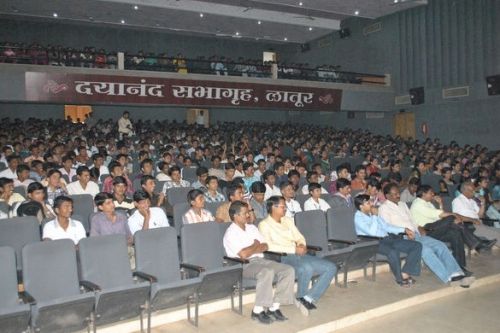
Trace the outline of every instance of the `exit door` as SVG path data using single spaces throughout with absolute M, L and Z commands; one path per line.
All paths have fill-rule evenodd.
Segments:
M 394 135 L 403 137 L 404 138 L 410 138 L 415 139 L 416 137 L 415 121 L 415 117 L 414 113 L 410 112 L 401 112 L 403 113 L 398 113 L 394 115 Z

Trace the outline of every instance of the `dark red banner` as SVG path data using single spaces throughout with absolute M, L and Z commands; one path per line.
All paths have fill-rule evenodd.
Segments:
M 212 106 L 227 107 L 266 108 L 296 110 L 340 111 L 342 91 L 338 89 L 315 88 L 251 83 L 204 81 L 183 79 L 124 76 L 72 74 L 59 74 L 36 72 L 26 72 L 26 101 L 41 102 L 55 102 L 73 104 L 151 104 L 197 106 L 208 107 Z

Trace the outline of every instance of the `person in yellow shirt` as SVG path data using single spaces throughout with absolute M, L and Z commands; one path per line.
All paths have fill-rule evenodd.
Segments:
M 306 241 L 304 237 L 296 227 L 292 218 L 285 216 L 286 210 L 285 198 L 279 196 L 272 196 L 267 200 L 266 205 L 268 216 L 259 223 L 259 230 L 263 236 L 268 246 L 268 251 L 287 253 L 287 255 L 281 258 L 281 263 L 290 265 L 294 267 L 298 285 L 297 294 L 297 300 L 309 310 L 316 309 L 316 304 L 320 297 L 324 294 L 335 275 L 337 268 L 333 262 L 307 254 L 307 250 Z M 319 275 L 316 283 L 309 289 L 309 284 L 313 276 Z

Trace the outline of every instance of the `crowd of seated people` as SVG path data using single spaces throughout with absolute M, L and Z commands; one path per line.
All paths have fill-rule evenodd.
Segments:
M 130 121 L 133 135 L 118 135 L 118 124 L 112 120 L 97 120 L 92 116 L 84 123 L 73 123 L 67 120 L 3 119 L 0 124 L 0 188 L 1 218 L 35 215 L 42 224 L 44 239 L 71 238 L 76 244 L 80 238 L 117 233 L 125 234 L 131 246 L 133 234 L 139 230 L 173 226 L 175 207 L 170 196 L 173 190 L 186 189 L 185 204 L 187 209 L 179 220 L 185 224 L 215 221 L 220 223 L 235 222 L 224 241 L 228 251 L 243 258 L 258 257 L 259 265 L 245 273 L 254 277 L 267 264 L 259 254 L 267 250 L 290 253 L 282 263 L 294 266 L 299 285 L 297 305 L 306 313 L 314 308 L 335 274 L 335 265 L 307 255 L 305 239 L 294 225 L 293 218 L 299 211 L 349 209 L 354 213 L 356 230 L 359 235 L 380 238 L 379 252 L 387 256 L 395 280 L 400 286 L 410 288 L 417 280 L 421 258 L 444 284 L 459 281 L 464 288 L 470 285 L 473 274 L 468 268 L 464 252 L 467 247 L 479 253 L 492 248 L 500 234 L 498 227 L 500 192 L 500 153 L 479 145 L 442 144 L 438 139 L 421 141 L 373 134 L 367 131 L 288 123 L 220 122 L 207 128 L 176 121 Z M 72 196 L 86 194 L 93 198 L 95 214 L 91 217 L 89 234 L 85 234 L 79 221 L 72 217 Z M 265 323 L 287 319 L 279 310 L 279 301 L 274 302 L 267 291 L 254 308 L 253 318 Z M 234 235 L 259 239 L 258 243 L 248 243 L 243 247 L 234 245 Z M 288 291 L 292 271 L 284 270 L 283 277 Z M 309 279 L 314 274 L 319 274 L 319 282 L 309 289 Z M 399 259 L 401 251 L 410 257 L 402 268 Z M 245 225 L 260 222 L 258 230 L 251 227 L 246 236 Z M 281 295 L 282 305 L 294 303 L 287 295 Z M 425 184 L 427 177 L 437 177 L 437 184 Z M 208 211 L 207 204 L 218 205 L 214 212 Z M 444 243 L 450 243 L 452 255 Z
M 136 52 L 125 52 L 124 68 L 131 70 L 141 70 L 223 75 L 253 77 L 272 77 L 272 68 L 273 62 L 241 57 L 234 59 L 223 56 L 213 55 L 209 57 L 201 56 L 193 58 L 186 58 L 181 52 L 174 55 L 163 53 L 157 54 L 140 50 Z M 116 69 L 118 63 L 117 52 L 89 46 L 78 49 L 57 45 L 49 45 L 45 46 L 35 43 L 29 45 L 22 43 L 2 42 L 0 46 L 0 63 L 10 63 L 61 66 Z M 278 78 L 285 79 L 311 80 L 352 83 L 361 83 L 359 75 L 340 71 L 340 66 L 324 65 L 313 67 L 306 63 L 292 63 L 278 62 L 277 67 Z

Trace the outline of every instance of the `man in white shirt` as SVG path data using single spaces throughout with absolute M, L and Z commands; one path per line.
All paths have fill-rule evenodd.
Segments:
M 167 217 L 165 213 L 161 208 L 157 207 L 150 207 L 151 203 L 149 194 L 142 190 L 134 192 L 134 203 L 137 210 L 129 217 L 128 222 L 129 228 L 132 235 L 134 235 L 136 231 L 170 226 Z
M 295 198 L 295 194 L 294 187 L 292 183 L 287 181 L 288 182 L 285 182 L 281 183 L 280 187 L 282 195 L 285 199 L 286 211 L 285 216 L 292 218 L 294 218 L 295 214 L 302 211 L 302 209 L 299 202 L 298 201 L 293 198 Z
M 67 190 L 68 194 L 72 195 L 85 194 L 90 194 L 94 198 L 96 194 L 100 192 L 98 185 L 94 182 L 90 180 L 90 172 L 87 166 L 79 166 L 77 169 L 77 180 L 67 185 Z
M 73 210 L 73 200 L 66 196 L 59 196 L 54 201 L 54 210 L 57 216 L 54 220 L 48 222 L 44 225 L 43 232 L 43 240 L 71 239 L 77 246 L 79 240 L 86 237 L 86 232 L 82 224 L 78 221 L 71 219 L 71 215 Z
M 310 193 L 309 186 L 309 184 L 314 183 L 320 183 L 318 173 L 313 171 L 314 172 L 309 172 L 307 175 L 307 180 L 308 184 L 304 185 L 301 190 L 303 192 L 301 193 L 306 195 Z M 320 190 L 321 194 L 328 194 L 328 192 L 322 187 L 320 187 Z
M 322 191 L 322 186 L 318 183 L 313 182 L 313 183 L 308 184 L 309 192 L 309 193 L 311 197 L 307 200 L 305 201 L 304 206 L 304 211 L 315 210 L 321 210 L 325 212 L 332 207 L 323 199 L 321 197 Z
M 6 157 L 7 164 L 8 162 L 8 167 L 4 170 L 0 172 L 0 178 L 3 177 L 11 179 L 17 179 L 17 168 L 20 162 L 20 157 L 17 155 L 10 155 Z
M 129 113 L 128 111 L 124 111 L 123 115 L 118 121 L 118 126 L 119 138 L 122 139 L 123 135 L 132 136 L 133 134 L 133 129 L 132 124 L 129 118 Z
M 383 191 L 387 200 L 382 203 L 378 209 L 378 215 L 384 219 L 388 223 L 397 226 L 407 228 L 413 231 L 415 235 L 414 240 L 422 244 L 422 260 L 435 274 L 443 283 L 459 281 L 462 287 L 467 288 L 473 281 L 473 277 L 466 277 L 457 262 L 443 242 L 425 235 L 425 230 L 421 228 L 412 219 L 409 209 L 406 204 L 400 200 L 400 191 L 398 185 L 394 183 L 390 183 L 384 187 Z
M 223 240 L 225 251 L 228 256 L 250 261 L 243 265 L 243 277 L 257 280 L 255 304 L 252 313 L 251 318 L 265 324 L 269 324 L 274 320 L 279 321 L 283 321 L 287 319 L 280 310 L 280 305 L 294 304 L 294 283 L 295 275 L 293 267 L 273 261 L 264 258 L 263 252 L 267 251 L 268 247 L 258 229 L 253 224 L 249 223 L 250 219 L 249 205 L 241 201 L 236 201 L 231 203 L 229 210 L 229 216 L 233 222 L 226 231 Z M 275 277 L 277 278 L 276 291 L 273 296 L 273 281 Z
M 452 212 L 464 216 L 464 221 L 466 221 L 474 223 L 475 233 L 478 236 L 490 239 L 489 243 L 495 244 L 497 239 L 500 238 L 500 230 L 493 227 L 489 227 L 482 224 L 481 220 L 485 215 L 485 208 L 486 206 L 484 197 L 479 197 L 482 206 L 479 206 L 474 199 L 474 185 L 470 182 L 465 182 L 461 184 L 460 189 L 461 194 L 452 201 Z

